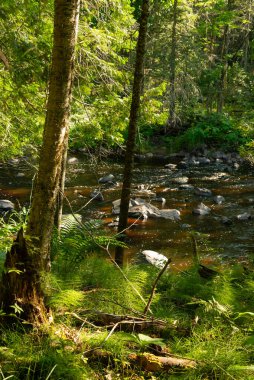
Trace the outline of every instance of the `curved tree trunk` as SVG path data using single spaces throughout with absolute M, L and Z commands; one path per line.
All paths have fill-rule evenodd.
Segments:
M 118 232 L 121 233 L 127 228 L 128 214 L 129 204 L 131 189 L 133 165 L 133 160 L 137 127 L 138 120 L 138 116 L 144 71 L 144 60 L 146 45 L 146 38 L 148 21 L 149 11 L 149 0 L 143 0 L 142 4 L 140 20 L 139 34 L 136 51 L 136 57 L 133 86 L 132 99 L 129 121 L 128 133 L 128 137 L 126 146 L 125 161 L 121 199 L 120 212 L 118 228 Z M 115 254 L 115 259 L 118 264 L 123 264 L 123 249 L 117 246 Z
M 2 280 L 0 300 L 3 310 L 8 313 L 13 312 L 13 305 L 21 308 L 20 313 L 21 317 L 31 322 L 43 322 L 46 317 L 42 286 L 42 273 L 50 268 L 50 248 L 56 203 L 59 190 L 60 177 L 67 144 L 69 125 L 69 116 L 73 75 L 74 53 L 77 31 L 79 7 L 79 0 L 55 0 L 54 35 L 54 40 L 52 58 L 52 65 L 49 89 L 49 94 L 42 146 L 40 157 L 39 168 L 34 189 L 32 203 L 25 238 L 21 230 L 18 236 L 6 258 L 5 269 Z

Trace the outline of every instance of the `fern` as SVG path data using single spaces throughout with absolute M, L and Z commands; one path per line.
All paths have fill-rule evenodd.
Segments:
M 81 216 L 76 214 L 77 215 L 66 215 L 62 222 L 60 235 L 55 231 L 52 243 L 52 260 L 57 259 L 58 263 L 63 262 L 67 264 L 79 264 L 86 258 L 89 253 L 94 252 L 107 247 L 119 245 L 124 246 L 124 244 L 118 241 L 114 235 L 101 235 L 101 227 L 103 223 L 101 220 L 93 220 L 85 223 L 81 223 Z

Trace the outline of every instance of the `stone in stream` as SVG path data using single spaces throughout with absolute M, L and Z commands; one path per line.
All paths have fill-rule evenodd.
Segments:
M 233 223 L 231 219 L 225 216 L 223 216 L 221 220 L 222 223 L 227 226 L 232 225 L 232 223 Z
M 128 215 L 135 218 L 140 218 L 145 220 L 149 218 L 162 218 L 171 220 L 176 221 L 180 219 L 180 211 L 179 211 L 175 209 L 169 209 L 161 210 L 153 205 L 147 202 L 141 198 L 137 198 L 135 199 L 131 199 L 129 203 L 129 208 Z M 120 199 L 117 200 L 113 202 L 112 214 L 117 215 L 120 213 Z
M 179 186 L 179 190 L 187 190 L 187 191 L 195 189 L 194 188 L 194 186 L 190 184 L 182 184 Z
M 176 164 L 170 163 L 168 164 L 167 165 L 166 163 L 165 168 L 167 168 L 171 170 L 176 170 L 177 166 Z
M 186 184 L 189 180 L 189 178 L 185 176 L 181 177 L 177 177 L 172 179 L 171 181 L 174 183 L 182 185 L 182 184 Z
M 209 207 L 202 203 L 200 203 L 192 212 L 193 214 L 202 216 L 207 215 L 211 212 L 211 209 Z
M 197 160 L 201 165 L 207 165 L 211 163 L 211 160 L 209 158 L 205 157 L 198 157 Z
M 208 197 L 212 196 L 212 191 L 210 190 L 209 189 L 196 187 L 194 190 L 194 194 L 200 196 Z
M 104 198 L 101 192 L 100 191 L 95 189 L 96 190 L 93 190 L 90 194 L 90 198 L 94 199 L 92 200 L 100 201 L 104 201 Z
M 162 204 L 163 206 L 166 202 L 166 199 L 165 198 L 160 196 L 156 196 L 156 197 L 151 199 L 151 201 L 158 202 Z
M 11 201 L 7 200 L 0 200 L 0 212 L 6 212 L 14 210 L 15 206 L 14 205 Z
M 104 176 L 100 178 L 99 178 L 98 182 L 102 184 L 111 183 L 109 184 L 114 183 L 115 183 L 115 178 L 113 174 L 109 174 L 105 176 Z
M 249 213 L 245 212 L 245 213 L 237 215 L 237 220 L 242 221 L 250 220 L 252 217 L 253 216 Z
M 158 268 L 163 268 L 167 261 L 168 261 L 167 257 L 155 251 L 149 250 L 145 250 L 140 253 L 143 254 L 148 262 Z
M 160 215 L 159 217 L 166 219 L 173 220 L 171 221 L 176 221 L 180 220 L 180 211 L 176 209 L 163 209 L 165 210 L 160 210 Z
M 218 195 L 213 198 L 213 199 L 215 203 L 220 205 L 221 204 L 225 201 L 225 198 L 223 196 L 219 195 Z

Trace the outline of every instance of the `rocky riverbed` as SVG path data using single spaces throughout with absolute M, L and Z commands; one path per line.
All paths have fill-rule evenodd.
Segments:
M 254 210 L 254 177 L 252 171 L 243 171 L 243 161 L 237 154 L 215 151 L 190 154 L 184 152 L 169 156 L 137 155 L 135 165 L 132 198 L 130 206 L 130 221 L 133 225 L 128 232 L 129 238 L 128 254 L 133 258 L 137 258 L 137 253 L 145 249 L 152 249 L 172 258 L 175 265 L 184 267 L 191 259 L 191 234 L 196 233 L 200 254 L 205 262 L 215 261 L 228 262 L 247 262 L 253 258 L 254 248 L 253 230 Z M 101 219 L 105 229 L 114 233 L 117 223 L 122 174 L 122 165 L 115 162 L 107 162 L 97 165 L 79 157 L 70 157 L 66 185 L 66 193 L 74 211 L 80 213 L 84 219 Z M 17 208 L 23 204 L 28 205 L 34 170 L 24 161 L 15 161 L 0 167 L 0 199 L 14 203 L 13 207 Z M 70 212 L 66 205 L 65 213 Z M 2 206 L 11 205 L 5 202 Z

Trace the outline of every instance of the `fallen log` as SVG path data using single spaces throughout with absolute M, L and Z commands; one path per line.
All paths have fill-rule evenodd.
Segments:
M 173 368 L 177 368 L 186 369 L 195 368 L 197 363 L 193 360 L 171 356 L 163 357 L 165 356 L 157 356 L 150 353 L 145 353 L 141 354 L 130 354 L 129 359 L 133 362 L 137 363 L 145 371 L 153 372 L 162 371 L 172 370 Z

